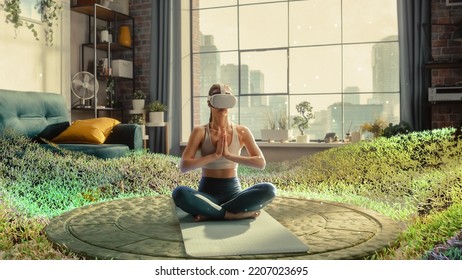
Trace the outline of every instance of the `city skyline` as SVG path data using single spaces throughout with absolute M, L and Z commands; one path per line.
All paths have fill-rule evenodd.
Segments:
M 299 38 L 296 42 L 292 39 L 284 46 L 279 46 L 277 40 L 273 42 L 267 41 L 265 47 L 258 42 L 253 44 L 243 30 L 237 34 L 238 27 L 249 25 L 249 17 L 240 10 L 239 24 L 234 20 L 227 20 L 226 24 L 222 22 L 216 22 L 210 26 L 206 18 L 229 17 L 232 8 L 201 10 L 199 24 L 200 47 L 193 47 L 193 65 L 200 66 L 193 69 L 201 83 L 193 89 L 201 89 L 200 93 L 194 90 L 194 96 L 207 96 L 209 84 L 218 82 L 229 83 L 237 95 L 251 95 L 240 98 L 240 107 L 231 113 L 233 119 L 240 118 L 239 122 L 255 127 L 254 132 L 264 127 L 267 121 L 262 116 L 271 108 L 282 107 L 290 120 L 296 114 L 295 105 L 301 101 L 307 100 L 311 102 L 317 115 L 309 131 L 316 138 L 321 138 L 331 130 L 341 136 L 353 125 L 356 129 L 363 122 L 373 122 L 375 117 L 381 116 L 390 122 L 399 122 L 399 60 L 397 30 L 396 25 L 374 22 L 369 22 L 371 28 L 384 24 L 386 29 L 371 35 L 371 41 L 355 39 L 360 41 L 354 43 L 353 39 L 361 35 L 354 32 L 347 33 L 340 25 L 349 26 L 355 21 L 339 22 L 339 11 L 331 12 L 318 24 L 315 19 L 310 21 L 313 25 L 300 23 L 301 19 L 291 15 L 291 29 L 289 38 Z M 313 44 L 313 38 L 304 28 L 318 29 L 326 24 L 334 22 L 334 26 L 323 28 L 327 36 L 317 40 L 324 40 L 323 44 L 309 46 L 307 39 Z M 345 34 L 343 40 L 351 40 L 351 43 L 329 41 L 339 37 L 340 28 Z M 297 5 L 306 5 L 310 2 L 327 7 L 324 2 L 318 1 L 297 1 Z M 277 5 L 254 5 L 260 8 L 265 7 L 266 11 L 273 10 L 284 2 Z M 382 14 L 390 13 L 395 7 L 390 5 Z M 274 30 L 269 22 L 266 28 L 277 34 L 279 29 Z M 290 22 L 286 17 L 282 17 L 282 22 Z M 233 36 L 234 31 L 236 38 L 241 38 L 238 43 Z M 259 109 L 261 113 L 258 118 L 256 113 Z M 203 32 L 210 29 L 210 35 Z M 208 108 L 200 106 L 201 111 Z M 282 24 L 279 18 L 276 24 Z M 227 44 L 222 44 L 225 37 Z M 362 0 L 352 2 L 364 3 Z

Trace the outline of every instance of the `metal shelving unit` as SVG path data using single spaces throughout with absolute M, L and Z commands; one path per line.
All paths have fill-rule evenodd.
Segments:
M 84 68 L 85 60 L 85 48 L 93 49 L 93 73 L 98 80 L 98 51 L 104 51 L 107 55 L 109 69 L 112 69 L 112 54 L 116 52 L 121 52 L 132 51 L 132 63 L 135 57 L 134 38 L 134 32 L 131 33 L 132 39 L 131 47 L 124 46 L 116 42 L 98 42 L 97 31 L 97 20 L 103 21 L 111 25 L 114 29 L 113 36 L 113 40 L 117 39 L 116 28 L 122 23 L 130 23 L 132 31 L 134 29 L 135 23 L 133 17 L 110 9 L 99 4 L 87 5 L 72 6 L 71 11 L 87 15 L 88 17 L 88 38 L 87 43 L 82 44 L 82 68 Z M 113 112 L 119 108 L 102 106 L 98 105 L 98 94 L 96 91 L 96 84 L 95 86 L 95 95 L 91 109 L 93 109 L 95 118 L 99 117 L 98 111 L 106 111 Z M 115 79 L 116 84 L 118 79 L 128 79 L 126 78 L 111 77 Z M 134 91 L 135 83 L 133 77 L 132 80 L 132 86 Z M 114 91 L 117 97 L 117 84 Z M 90 111 L 87 107 L 86 111 Z

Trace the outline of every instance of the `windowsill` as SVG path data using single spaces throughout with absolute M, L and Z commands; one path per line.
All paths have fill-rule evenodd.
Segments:
M 257 145 L 260 147 L 283 147 L 285 148 L 289 147 L 294 147 L 321 148 L 327 148 L 338 147 L 344 145 L 349 143 L 339 142 L 330 143 L 320 142 L 299 143 L 297 142 L 274 142 L 260 141 L 256 141 Z M 179 146 L 184 147 L 187 145 L 187 142 L 181 142 Z
M 259 147 L 285 147 L 283 148 L 290 147 L 297 147 L 318 148 L 329 148 L 341 146 L 346 144 L 348 143 L 340 142 L 329 143 L 321 142 L 311 142 L 307 143 L 291 142 L 272 142 L 262 141 L 258 141 L 256 142 Z

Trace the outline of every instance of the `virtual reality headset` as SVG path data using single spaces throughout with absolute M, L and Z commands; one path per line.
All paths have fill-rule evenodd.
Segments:
M 236 103 L 236 97 L 232 95 L 228 88 L 223 85 L 220 85 L 220 93 L 218 93 L 208 97 L 208 100 L 211 106 L 218 109 L 226 109 L 234 107 Z

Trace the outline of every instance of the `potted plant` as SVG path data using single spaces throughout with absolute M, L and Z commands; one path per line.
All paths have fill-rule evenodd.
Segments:
M 150 123 L 160 124 L 164 123 L 164 114 L 167 110 L 167 106 L 159 101 L 157 100 L 156 100 L 146 105 L 145 108 L 149 113 L 149 117 Z
M 293 118 L 294 124 L 292 125 L 296 126 L 299 130 L 301 134 L 296 137 L 297 141 L 297 142 L 301 142 L 306 143 L 310 141 L 309 137 L 310 136 L 305 134 L 305 129 L 307 129 L 311 126 L 310 124 L 310 120 L 314 119 L 313 107 L 312 107 L 310 102 L 306 101 L 304 101 L 296 105 L 296 110 L 301 115 L 298 115 Z
M 372 122 L 367 122 L 362 124 L 360 128 L 362 134 L 366 132 L 370 134 L 372 134 L 373 138 L 377 138 L 381 136 L 382 136 L 383 133 L 385 128 L 386 128 L 386 123 L 382 118 L 378 117 Z
M 143 115 L 141 114 L 134 114 L 133 116 L 132 114 L 131 121 L 130 119 L 129 124 L 136 124 L 141 126 L 142 127 L 142 131 L 143 139 L 146 134 L 146 129 L 145 127 L 146 123 Z
M 132 104 L 133 110 L 138 111 L 143 111 L 143 109 L 145 105 L 145 101 L 146 95 L 142 90 L 138 89 L 134 91 L 132 99 Z
M 269 127 L 266 129 L 261 129 L 261 136 L 263 141 L 267 141 L 271 142 L 275 141 L 286 142 L 290 140 L 291 136 L 291 131 L 288 126 L 287 116 L 285 110 L 276 115 L 272 112 L 268 114 L 268 121 Z
M 101 0 L 99 1 L 98 1 L 101 5 L 107 8 L 108 8 L 111 3 L 112 2 L 115 0 Z
M 103 43 L 112 43 L 112 29 L 110 25 L 106 25 L 108 26 L 100 26 L 98 27 L 99 33 L 99 41 Z
M 109 74 L 106 84 L 106 107 L 110 108 L 114 108 L 115 106 L 115 94 L 114 89 L 115 83 L 114 78 L 110 75 Z

